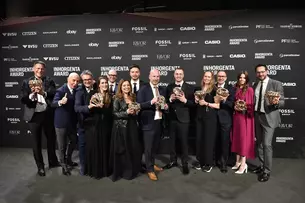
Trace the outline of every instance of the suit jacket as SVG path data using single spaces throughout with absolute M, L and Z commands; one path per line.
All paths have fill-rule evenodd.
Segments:
M 96 89 L 97 86 L 93 86 L 93 90 L 92 90 L 88 93 L 84 85 L 83 84 L 77 88 L 76 91 L 75 96 L 75 100 L 74 109 L 77 114 L 78 126 L 79 128 L 83 128 L 84 121 L 89 115 L 89 108 L 88 108 L 92 95 L 96 93 L 97 92 Z
M 227 125 L 232 125 L 232 119 L 234 108 L 235 89 L 232 85 L 226 84 L 225 84 L 224 88 L 228 89 L 229 93 L 229 95 L 226 101 L 220 103 L 220 107 L 218 111 L 217 112 L 218 116 L 218 120 L 220 124 Z M 216 87 L 217 89 L 217 85 L 216 83 Z
M 175 100 L 171 102 L 170 103 L 169 99 L 172 93 L 173 95 L 173 90 L 176 86 L 176 84 L 174 83 L 169 84 L 166 89 L 166 95 L 167 102 L 169 105 L 169 119 L 172 120 L 177 120 L 180 122 L 185 123 L 189 123 L 191 119 L 190 118 L 190 108 L 195 106 L 194 97 L 194 87 L 184 82 L 181 88 L 181 89 L 184 93 L 187 100 L 187 101 L 188 102 L 184 103 L 179 100 Z
M 143 131 L 144 130 L 152 130 L 153 126 L 154 119 L 156 108 L 155 104 L 151 105 L 151 101 L 154 97 L 152 87 L 151 89 L 150 83 L 148 83 L 141 87 L 142 88 L 138 91 L 137 98 L 137 102 L 140 103 L 141 109 L 139 116 L 140 116 L 140 125 Z M 158 86 L 159 94 L 165 97 L 166 99 L 166 89 L 163 87 Z
M 21 89 L 21 94 L 20 99 L 21 97 L 21 103 L 24 104 L 24 115 L 23 117 L 26 122 L 32 121 L 31 120 L 35 111 L 37 101 L 33 101 L 29 99 L 29 95 L 31 94 L 31 90 L 29 86 L 29 81 L 36 78 L 33 76 L 23 81 Z M 52 113 L 51 104 L 55 94 L 56 88 L 55 83 L 50 77 L 46 76 L 45 75 L 42 79 L 43 83 L 43 88 L 47 95 L 46 95 L 45 99 L 47 104 L 48 104 L 47 109 L 46 111 Z
M 140 79 L 139 84 L 138 91 L 135 92 L 136 96 L 138 92 L 139 92 L 140 88 L 146 84 L 147 84 L 147 83 L 141 80 Z M 131 85 L 133 85 L 132 83 Z M 130 80 L 131 82 L 131 79 Z
M 277 128 L 281 121 L 280 113 L 278 109 L 284 106 L 284 92 L 282 84 L 280 81 L 274 80 L 270 78 L 269 79 L 266 89 L 266 93 L 268 91 L 275 91 L 280 93 L 281 97 L 278 105 L 271 105 L 266 97 L 264 97 L 264 106 L 267 123 L 271 128 Z M 258 82 L 255 82 L 253 86 L 254 92 L 257 87 L 258 83 Z M 255 105 L 257 101 L 256 100 L 254 97 Z
M 77 119 L 77 115 L 75 111 L 74 112 L 75 98 L 75 91 L 74 89 L 74 94 L 72 95 L 66 83 L 64 85 L 57 89 L 52 103 L 52 107 L 57 108 L 55 109 L 54 122 L 54 126 L 57 128 L 74 128 L 76 127 Z M 59 106 L 58 102 L 63 98 L 66 93 L 67 93 L 67 99 L 68 99 L 67 103 L 60 106 Z
M 115 95 L 118 89 L 118 83 L 115 83 L 114 94 L 111 94 L 112 96 Z M 108 86 L 110 90 L 110 86 L 108 82 Z M 111 93 L 111 90 L 108 91 Z

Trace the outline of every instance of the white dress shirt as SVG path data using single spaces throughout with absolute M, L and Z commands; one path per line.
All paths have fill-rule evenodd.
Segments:
M 41 94 L 36 94 L 37 96 L 37 102 L 35 110 L 35 112 L 42 112 L 46 110 L 47 106 L 47 104 L 45 100 L 44 96 L 40 95 Z M 33 102 L 35 99 L 35 93 L 31 93 L 29 96 L 29 100 L 30 98 Z
M 257 109 L 258 107 L 259 96 L 261 84 L 261 81 L 260 80 L 255 90 L 255 96 L 256 100 L 255 107 L 255 111 L 259 111 L 265 113 L 264 104 L 264 97 L 266 92 L 266 88 L 269 81 L 269 77 L 267 76 L 262 82 L 263 82 L 262 95 L 261 105 L 261 109 L 259 110 Z
M 140 84 L 140 80 L 139 79 L 135 81 L 131 79 L 130 84 L 131 82 L 132 90 L 133 94 L 134 93 L 136 92 L 133 92 L 134 88 L 134 83 L 136 83 L 136 91 L 140 90 L 139 89 Z
M 224 82 L 222 85 L 219 85 L 217 82 L 217 88 L 224 88 L 225 84 Z
M 162 113 L 163 112 L 159 113 L 161 111 L 157 110 L 155 112 L 154 120 L 158 120 L 162 119 Z M 150 86 L 151 86 L 154 98 L 158 96 L 155 95 L 157 95 L 156 92 L 154 85 L 151 83 L 150 82 Z M 160 115 L 161 113 L 161 117 Z M 158 85 L 157 86 L 158 88 Z
M 113 83 L 112 84 L 109 80 L 108 83 L 110 92 L 111 90 L 110 89 L 110 85 L 114 85 L 112 87 L 112 92 L 115 92 L 115 88 L 116 84 L 115 82 Z

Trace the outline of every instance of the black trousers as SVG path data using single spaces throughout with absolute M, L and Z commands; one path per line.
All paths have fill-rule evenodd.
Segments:
M 177 160 L 176 144 L 180 145 L 181 153 L 181 159 L 182 165 L 187 165 L 188 161 L 188 139 L 189 127 L 189 123 L 182 123 L 177 120 L 171 120 L 169 125 L 170 147 L 170 161 L 172 162 L 176 162 Z
M 58 161 L 55 150 L 56 150 L 56 138 L 55 131 L 53 123 L 53 119 L 55 119 L 51 116 L 50 118 L 51 113 L 44 111 L 46 112 L 35 112 L 30 122 L 29 123 L 28 122 L 31 133 L 33 153 L 36 164 L 38 168 L 44 168 L 44 162 L 42 154 L 42 146 L 41 148 L 42 137 L 43 131 L 45 135 L 46 136 L 47 144 L 48 164 L 50 165 L 54 165 L 58 163 Z
M 231 124 L 226 123 L 222 123 L 218 122 L 218 128 L 216 146 L 215 154 L 216 156 L 217 163 L 223 166 L 227 165 L 230 153 L 230 138 Z
M 152 172 L 154 171 L 155 157 L 157 153 L 159 147 L 161 136 L 161 124 L 162 120 L 154 120 L 153 122 L 153 126 L 151 130 L 143 130 L 144 151 L 145 157 L 145 163 L 147 172 Z

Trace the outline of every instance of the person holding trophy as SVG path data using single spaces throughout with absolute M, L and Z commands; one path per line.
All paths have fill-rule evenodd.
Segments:
M 98 90 L 91 90 L 95 92 L 91 98 L 89 104 L 89 114 L 84 121 L 85 137 L 86 146 L 85 144 L 85 155 L 84 174 L 96 179 L 100 179 L 104 177 L 108 177 L 110 175 L 109 166 L 109 149 L 111 133 L 112 123 L 112 97 L 109 92 L 108 83 L 108 78 L 104 76 L 100 76 L 98 80 Z
M 216 92 L 214 74 L 209 71 L 204 73 L 201 83 L 201 90 L 197 90 L 195 93 L 195 102 L 197 105 L 196 123 L 197 145 L 197 158 L 199 163 L 195 164 L 195 169 L 204 171 L 205 172 L 210 172 L 215 163 L 214 162 L 214 152 L 216 143 L 217 135 L 217 111 L 220 105 L 220 99 L 216 97 Z
M 246 163 L 246 158 L 255 159 L 255 152 L 254 148 L 255 144 L 254 136 L 255 138 L 254 123 L 254 92 L 252 88 L 253 87 L 249 87 L 249 77 L 247 71 L 243 71 L 237 75 L 237 80 L 236 87 L 234 111 L 233 118 L 233 123 L 231 141 L 231 151 L 236 153 L 236 164 L 231 168 L 238 171 L 234 172 L 237 174 L 243 174 L 245 171 L 247 174 L 248 167 Z
M 135 178 L 139 173 L 141 169 L 142 152 L 141 150 L 138 136 L 139 136 L 138 130 L 137 115 L 140 110 L 140 105 L 135 102 L 136 98 L 136 94 L 132 92 L 131 85 L 128 80 L 121 80 L 118 85 L 118 90 L 115 96 L 113 104 L 113 119 L 114 117 L 112 132 L 110 147 L 110 172 L 112 173 L 111 178 L 114 182 L 122 178 L 129 180 Z
M 281 121 L 279 109 L 284 106 L 284 92 L 283 87 L 281 82 L 270 78 L 267 75 L 267 66 L 263 64 L 258 64 L 255 68 L 256 73 L 257 81 L 254 85 L 255 93 L 255 124 L 258 153 L 260 165 L 254 172 L 259 173 L 258 181 L 265 182 L 269 180 L 270 175 L 272 167 L 272 158 L 273 154 L 272 147 L 272 141 L 275 129 L 277 128 Z

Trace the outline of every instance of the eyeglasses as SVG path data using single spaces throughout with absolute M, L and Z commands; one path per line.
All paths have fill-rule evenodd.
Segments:
M 257 71 L 256 73 L 258 74 L 267 72 L 265 71 Z
M 221 75 L 217 76 L 218 77 L 222 77 L 222 78 L 227 76 L 219 76 Z
M 91 81 L 93 79 L 83 79 L 83 81 Z

